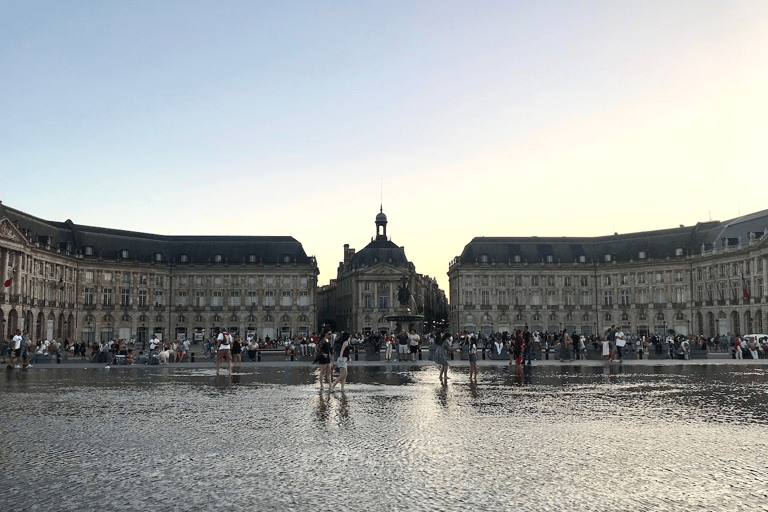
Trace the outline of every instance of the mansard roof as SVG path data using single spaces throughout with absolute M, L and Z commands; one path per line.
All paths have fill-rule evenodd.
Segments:
M 408 261 L 403 247 L 398 246 L 389 240 L 374 239 L 361 250 L 353 255 L 351 260 L 353 266 L 372 266 L 381 263 L 389 263 L 395 265 L 407 265 Z
M 283 264 L 288 260 L 289 264 L 307 265 L 314 262 L 306 254 L 300 242 L 290 236 L 170 236 L 74 224 L 71 220 L 60 222 L 43 220 L 4 205 L 0 201 L 0 219 L 6 218 L 12 222 L 34 242 L 38 242 L 76 254 L 82 254 L 86 247 L 93 248 L 93 255 L 109 259 L 121 258 L 122 251 L 128 251 L 128 258 L 135 261 L 157 261 L 155 256 L 160 253 L 162 262 L 181 263 L 181 255 L 186 255 L 188 263 L 203 264 L 213 262 L 216 256 L 220 254 L 223 263 L 238 264 L 242 263 Z
M 706 250 L 748 243 L 750 237 L 759 238 L 768 230 L 768 209 L 722 222 L 718 221 L 699 223 L 693 226 L 651 231 L 595 237 L 475 237 L 464 249 L 459 258 L 460 264 L 472 264 L 486 257 L 488 263 L 494 262 L 500 264 L 514 263 L 517 257 L 522 262 L 534 263 L 546 262 L 549 256 L 554 263 L 572 263 L 583 258 L 587 261 L 604 261 L 607 254 L 615 261 L 636 261 L 645 257 L 658 259 L 683 255 L 700 253 L 703 246 Z

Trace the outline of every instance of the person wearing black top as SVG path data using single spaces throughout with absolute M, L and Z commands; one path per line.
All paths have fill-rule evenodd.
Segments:
M 331 329 L 325 329 L 319 344 L 319 350 L 318 361 L 320 365 L 320 387 L 322 390 L 325 381 L 327 380 L 329 387 L 332 385 L 332 372 L 333 374 L 331 356 Z

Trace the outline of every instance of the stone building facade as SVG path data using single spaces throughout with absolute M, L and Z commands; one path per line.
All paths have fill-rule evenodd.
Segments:
M 385 317 L 401 311 L 397 296 L 401 280 L 405 279 L 415 300 L 417 310 L 411 313 L 425 315 L 424 323 L 412 326 L 419 330 L 428 330 L 447 317 L 447 299 L 434 278 L 417 273 L 414 265 L 406 257 L 404 247 L 398 246 L 387 237 L 387 216 L 381 211 L 375 218 L 376 236 L 359 253 L 345 243 L 344 256 L 337 269 L 337 277 L 318 291 L 318 300 L 320 307 L 320 321 L 335 329 L 358 333 L 384 333 L 402 326 L 387 321 Z
M 583 333 L 602 333 L 613 323 L 627 332 L 642 334 L 671 332 L 709 336 L 755 333 L 768 331 L 768 210 L 722 222 L 710 222 L 664 230 L 590 238 L 556 237 L 475 237 L 449 265 L 450 329 L 484 332 L 513 330 L 526 325 L 540 331 L 574 330 Z
M 231 333 L 273 338 L 312 332 L 317 322 L 316 290 L 319 271 L 315 258 L 307 255 L 299 242 L 291 237 L 165 236 L 78 225 L 69 220 L 62 222 L 45 221 L 0 203 L 0 274 L 9 285 L 0 289 L 0 322 L 2 337 L 8 339 L 17 328 L 27 328 L 33 340 L 57 338 L 88 342 L 122 338 L 143 341 L 155 333 L 164 338 L 188 337 L 199 340 L 215 335 L 224 327 Z

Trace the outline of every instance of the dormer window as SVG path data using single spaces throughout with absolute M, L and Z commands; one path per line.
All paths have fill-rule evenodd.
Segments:
M 611 262 L 613 259 L 613 255 L 611 254 L 608 254 L 604 255 L 604 261 L 607 262 Z
M 91 246 L 84 246 L 83 249 L 83 254 L 86 256 L 93 256 L 94 254 L 94 248 Z
M 553 263 L 554 262 L 554 258 L 553 255 L 547 255 L 545 258 L 545 262 L 549 264 Z
M 155 253 L 154 252 L 153 259 L 156 262 L 162 262 L 163 260 L 163 254 L 159 252 Z
M 642 260 L 647 259 L 648 255 L 649 254 L 645 251 L 640 251 L 638 255 L 639 259 Z
M 291 262 L 291 258 L 290 255 L 286 254 L 284 255 L 283 256 L 283 263 L 289 263 Z
M 221 263 L 223 260 L 223 256 L 220 254 L 216 254 L 213 259 L 214 263 Z
M 251 254 L 250 256 L 249 254 L 249 263 L 256 263 L 257 261 L 257 257 L 255 254 Z
M 513 260 L 514 263 L 521 263 L 521 256 L 519 255 L 514 255 Z
M 488 263 L 488 255 L 486 254 L 484 254 L 480 256 L 480 262 L 483 263 Z
M 677 248 L 675 251 L 675 256 L 680 257 L 682 257 L 684 254 L 684 249 L 682 248 Z
M 580 255 L 579 258 L 579 263 L 586 263 L 586 256 L 584 255 Z
M 179 257 L 180 264 L 181 263 L 188 263 L 189 261 L 189 256 L 186 254 L 181 254 Z
M 130 254 L 129 250 L 123 249 L 118 252 L 118 255 L 120 259 L 128 259 L 130 258 Z

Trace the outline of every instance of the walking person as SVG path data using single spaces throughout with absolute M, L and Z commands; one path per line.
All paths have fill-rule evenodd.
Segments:
M 619 330 L 616 333 L 616 346 L 619 363 L 623 363 L 623 350 L 626 344 L 626 340 L 625 340 L 623 331 Z
M 560 358 L 560 362 L 569 361 L 573 361 L 573 358 L 571 356 L 571 350 L 572 340 L 568 334 L 567 329 L 563 329 L 559 339 L 560 343 L 560 351 L 561 349 Z
M 329 392 L 333 392 L 336 385 L 340 383 L 340 389 L 343 393 L 345 390 L 345 385 L 348 373 L 348 365 L 351 346 L 350 341 L 350 334 L 346 331 L 341 334 L 340 339 L 341 342 L 340 353 L 336 364 L 339 369 L 339 375 L 330 385 Z
M 523 333 L 523 347 L 522 364 L 525 365 L 527 360 L 529 367 L 532 363 L 533 341 L 533 337 L 532 333 L 528 329 L 527 324 Z
M 332 377 L 333 373 L 331 355 L 332 350 L 331 346 L 332 334 L 330 329 L 325 329 L 319 342 L 318 353 L 318 362 L 320 365 L 320 388 L 323 389 L 324 383 L 326 380 L 330 388 L 333 380 Z

